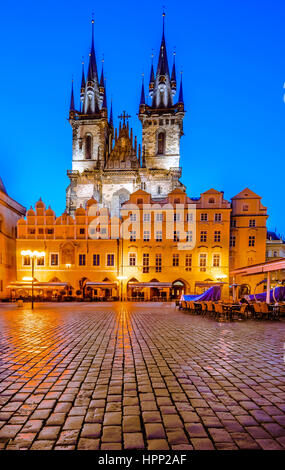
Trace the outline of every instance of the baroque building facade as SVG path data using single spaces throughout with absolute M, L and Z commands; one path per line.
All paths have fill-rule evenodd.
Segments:
M 70 182 L 66 192 L 66 211 L 59 217 L 40 200 L 27 211 L 26 218 L 19 219 L 16 251 L 17 265 L 17 277 L 10 285 L 10 291 L 14 297 L 31 295 L 31 284 L 28 280 L 31 272 L 32 260 L 26 252 L 30 250 L 44 253 L 36 262 L 34 288 L 39 296 L 46 298 L 76 296 L 95 299 L 153 299 L 168 300 L 180 297 L 182 293 L 199 293 L 213 285 L 221 285 L 223 298 L 230 298 L 233 284 L 239 297 L 255 289 L 256 278 L 231 277 L 231 270 L 265 261 L 267 211 L 258 195 L 247 188 L 227 202 L 223 193 L 212 188 L 197 197 L 190 197 L 180 179 L 180 140 L 183 134 L 184 104 L 181 78 L 178 96 L 175 100 L 177 86 L 175 61 L 170 74 L 167 55 L 164 26 L 156 71 L 152 63 L 149 84 L 150 104 L 146 104 L 144 83 L 142 83 L 138 117 L 142 125 L 142 146 L 138 145 L 138 141 L 129 127 L 128 115 L 123 111 L 119 130 L 114 129 L 112 106 L 108 114 L 106 87 L 103 68 L 99 81 L 94 44 L 94 22 L 92 22 L 92 38 L 87 77 L 83 66 L 79 109 L 75 107 L 74 91 L 72 86 L 69 119 L 72 129 L 72 169 L 68 171 Z

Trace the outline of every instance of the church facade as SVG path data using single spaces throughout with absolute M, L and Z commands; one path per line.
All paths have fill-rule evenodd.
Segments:
M 176 188 L 185 188 L 179 180 L 181 176 L 180 159 L 180 140 L 183 133 L 184 105 L 182 83 L 176 100 L 176 72 L 174 63 L 170 74 L 165 40 L 164 25 L 156 73 L 152 64 L 150 74 L 149 91 L 152 101 L 150 106 L 146 105 L 144 83 L 142 87 L 139 109 L 139 118 L 142 124 L 142 145 L 138 144 L 128 121 L 129 117 L 124 111 L 120 117 L 122 121 L 118 131 L 114 128 L 112 107 L 108 117 L 106 86 L 103 67 L 99 81 L 94 44 L 94 23 L 92 20 L 92 39 L 87 76 L 86 78 L 83 64 L 80 97 L 80 110 L 75 109 L 74 92 L 72 88 L 69 118 L 73 133 L 72 158 L 72 169 L 68 171 L 70 183 L 66 193 L 66 209 L 71 216 L 79 206 L 86 207 L 86 202 L 93 197 L 102 207 L 108 207 L 112 215 L 119 216 L 122 203 L 129 199 L 130 194 L 139 189 L 150 192 L 153 199 L 159 200 Z

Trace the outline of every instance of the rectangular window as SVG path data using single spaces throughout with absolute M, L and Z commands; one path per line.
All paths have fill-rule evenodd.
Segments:
M 45 262 L 45 260 L 44 256 L 42 257 L 37 258 L 37 266 L 44 266 Z
M 186 271 L 191 271 L 192 269 L 192 254 L 186 254 L 185 261 L 185 267 Z
M 136 240 L 136 231 L 130 231 L 130 241 L 131 241 L 135 242 Z
M 79 232 L 82 236 L 83 235 L 85 234 L 85 229 L 84 228 L 80 228 Z
M 30 266 L 31 264 L 31 260 L 30 256 L 23 256 L 23 266 Z
M 214 218 L 215 222 L 221 222 L 222 220 L 222 214 L 220 213 L 216 213 L 215 216 L 215 220 Z
M 162 255 L 160 254 L 156 254 L 155 263 L 155 271 L 157 272 L 161 272 L 162 268 Z
M 230 238 L 230 247 L 235 247 L 236 245 L 236 236 L 231 235 Z
M 129 266 L 136 266 L 136 253 L 129 253 Z
M 38 233 L 41 234 L 39 235 L 44 234 L 44 229 L 43 228 L 39 228 L 38 231 Z
M 213 257 L 213 267 L 220 267 L 220 254 L 214 254 Z
M 50 260 L 50 265 L 53 266 L 58 266 L 59 262 L 58 253 L 51 253 Z
M 54 229 L 47 229 L 47 234 L 51 235 L 52 234 L 54 233 Z
M 156 242 L 162 242 L 162 231 L 156 231 Z
M 207 221 L 208 219 L 208 214 L 206 213 L 201 213 L 201 217 L 200 220 L 203 221 Z
M 236 227 L 236 220 L 231 220 L 231 227 Z
M 146 222 L 150 222 L 150 213 L 144 213 L 143 217 L 143 221 Z
M 214 234 L 214 242 L 216 242 L 216 243 L 221 241 L 221 232 L 219 231 L 215 231 Z
M 189 222 L 193 222 L 193 213 L 191 213 L 187 212 L 186 217 L 186 221 Z
M 144 231 L 143 236 L 143 241 L 145 242 L 149 242 L 150 240 L 150 232 L 148 231 Z
M 186 242 L 192 242 L 193 240 L 193 232 L 191 231 L 187 231 L 186 236 Z
M 86 255 L 84 254 L 79 254 L 79 266 L 85 266 L 86 262 Z
M 243 205 L 243 211 L 248 211 L 249 210 L 249 206 L 247 205 Z
M 107 254 L 107 266 L 114 266 L 114 254 Z
M 207 231 L 201 231 L 200 234 L 200 242 L 206 242 L 207 240 Z
M 173 216 L 173 218 L 175 222 L 179 222 L 180 220 L 180 213 L 174 213 Z
M 148 253 L 144 253 L 143 256 L 143 273 L 148 273 L 149 271 L 149 255 Z
M 256 225 L 256 220 L 254 219 L 250 219 L 249 222 L 249 227 L 255 227 Z
M 100 254 L 93 254 L 93 266 L 100 266 Z
M 248 246 L 253 247 L 255 246 L 255 236 L 249 236 L 249 241 Z
M 163 214 L 161 213 L 157 213 L 156 216 L 156 221 L 158 222 L 162 222 L 163 220 Z
M 36 230 L 33 228 L 28 228 L 28 234 L 31 234 L 32 235 L 36 233 Z
M 205 254 L 200 254 L 199 256 L 199 260 L 200 272 L 204 272 L 206 271 L 207 261 L 207 255 Z
M 180 232 L 178 231 L 174 231 L 173 237 L 173 241 L 175 242 L 179 242 L 180 238 Z
M 173 266 L 177 267 L 178 265 L 179 267 L 179 254 L 173 254 L 173 264 L 172 262 Z
M 134 213 L 130 214 L 130 220 L 131 222 L 135 222 L 137 219 L 136 214 L 132 214 Z

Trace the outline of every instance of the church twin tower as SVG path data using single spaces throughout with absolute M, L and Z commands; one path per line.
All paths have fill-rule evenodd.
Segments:
M 80 106 L 78 111 L 75 107 L 74 92 L 72 87 L 69 118 L 73 131 L 72 170 L 67 172 L 70 182 L 66 194 L 66 209 L 71 216 L 79 206 L 85 207 L 87 201 L 93 198 L 102 206 L 109 208 L 112 215 L 119 215 L 121 203 L 129 199 L 130 194 L 139 189 L 149 192 L 157 202 L 177 187 L 185 189 L 179 179 L 181 175 L 180 160 L 180 139 L 183 134 L 184 105 L 181 79 L 177 102 L 173 104 L 176 93 L 176 79 L 175 60 L 170 76 L 166 46 L 163 14 L 163 30 L 156 75 L 152 63 L 150 72 L 149 93 L 151 100 L 151 106 L 146 103 L 144 86 L 143 82 L 138 116 L 142 124 L 142 146 L 137 144 L 137 140 L 129 126 L 128 116 L 124 111 L 120 117 L 121 121 L 119 131 L 114 130 L 112 104 L 108 117 L 106 86 L 103 67 L 99 81 L 94 44 L 94 20 L 92 20 L 92 38 L 88 69 L 86 79 L 83 64 L 80 97 Z

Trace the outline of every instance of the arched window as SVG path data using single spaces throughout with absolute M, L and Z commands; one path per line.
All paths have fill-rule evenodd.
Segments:
M 209 201 L 210 205 L 211 204 L 215 203 L 215 199 L 214 198 L 210 198 Z
M 160 196 L 161 192 L 161 186 L 158 186 L 157 189 L 157 194 L 159 194 Z
M 164 132 L 160 132 L 158 133 L 157 142 L 157 154 L 159 155 L 163 155 L 165 152 L 165 134 Z
M 85 158 L 87 159 L 91 159 L 92 157 L 92 137 L 91 135 L 87 135 L 85 139 Z

